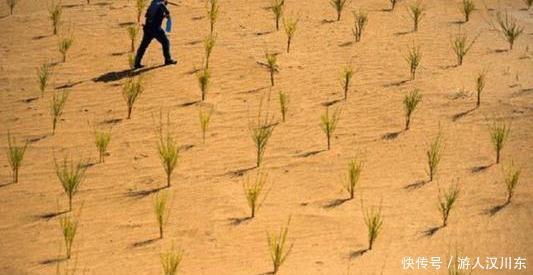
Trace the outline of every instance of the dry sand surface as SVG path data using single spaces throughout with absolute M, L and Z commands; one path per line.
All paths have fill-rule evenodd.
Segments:
M 412 1 L 401 1 L 392 13 L 386 0 L 356 0 L 348 5 L 340 22 L 327 0 L 286 1 L 285 14 L 300 18 L 290 54 L 285 53 L 285 31 L 276 31 L 268 0 L 220 0 L 221 10 L 215 29 L 218 38 L 210 62 L 212 81 L 206 102 L 202 103 L 194 69 L 201 67 L 204 56 L 203 39 L 210 31 L 203 0 L 180 0 L 178 7 L 170 6 L 174 21 L 170 38 L 172 55 L 180 62 L 175 66 L 159 67 L 163 60 L 159 43 L 154 41 L 145 54 L 143 75 L 145 90 L 136 103 L 130 120 L 126 119 L 126 106 L 121 91 L 128 74 L 129 42 L 125 27 L 135 23 L 135 1 L 118 0 L 64 1 L 60 36 L 71 25 L 75 41 L 64 64 L 57 49 L 58 36 L 53 36 L 47 1 L 20 0 L 11 17 L 5 1 L 0 4 L 0 145 L 3 156 L 0 163 L 0 274 L 55 274 L 57 264 L 67 265 L 59 221 L 69 204 L 55 173 L 54 160 L 69 154 L 75 159 L 89 159 L 90 166 L 72 205 L 80 220 L 69 267 L 76 266 L 76 274 L 161 274 L 160 253 L 176 245 L 185 251 L 180 268 L 181 274 L 261 274 L 273 271 L 265 233 L 277 231 L 291 217 L 287 242 L 295 244 L 279 274 L 416 274 L 421 272 L 401 270 L 403 256 L 440 256 L 444 262 L 456 247 L 469 258 L 493 256 L 527 257 L 527 271 L 502 270 L 494 274 L 531 274 L 533 254 L 533 189 L 531 185 L 533 133 L 533 10 L 527 11 L 522 0 L 478 0 L 470 22 L 463 24 L 458 0 L 424 0 L 427 9 L 418 32 L 414 33 L 407 8 Z M 260 98 L 271 92 L 270 113 L 280 120 L 277 96 L 281 89 L 291 96 L 287 121 L 276 126 L 267 147 L 262 168 L 269 176 L 267 197 L 254 220 L 243 220 L 250 214 L 241 186 L 248 177 L 255 178 L 255 148 L 249 132 L 249 121 L 256 115 Z M 170 214 L 163 239 L 159 239 L 153 207 L 154 196 L 167 182 L 158 154 L 156 129 L 160 113 L 169 114 L 172 131 L 182 148 L 178 165 L 172 177 Z M 498 10 L 506 10 L 525 29 L 510 52 L 502 35 L 489 24 Z M 441 224 L 438 202 L 439 189 L 443 190 L 456 183 L 462 192 L 446 226 L 428 237 L 424 232 Z M 30 140 L 17 183 L 11 184 L 11 171 L 6 157 L 8 130 L 20 142 Z M 426 179 L 426 150 L 441 127 L 445 145 L 436 180 L 425 184 L 415 184 Z M 371 251 L 358 255 L 369 245 L 363 210 L 381 205 L 384 226 Z M 511 134 L 502 152 L 502 162 L 497 166 L 489 132 L 490 124 L 499 119 L 511 124 Z M 347 195 L 342 186 L 349 159 L 356 154 L 364 164 L 354 200 L 344 201 Z M 450 39 L 461 29 L 472 37 L 480 34 L 462 66 L 456 67 Z M 490 211 L 506 200 L 503 167 L 513 161 L 522 171 L 512 203 L 498 211 Z M 329 152 L 319 123 L 327 105 L 343 109 Z M 413 116 L 411 130 L 404 131 L 403 97 L 416 87 L 424 97 Z M 51 132 L 50 101 L 55 91 L 70 93 L 55 135 Z M 105 163 L 98 163 L 93 127 L 113 129 Z M 353 43 L 351 11 L 360 8 L 368 11 L 369 22 L 360 43 Z M 421 47 L 422 61 L 415 80 L 409 82 L 409 69 L 404 57 L 413 43 Z M 201 140 L 198 109 L 208 103 L 216 106 L 204 145 Z M 35 71 L 42 63 L 52 63 L 51 83 L 41 99 Z M 262 64 L 265 51 L 279 53 L 275 87 L 271 88 L 268 72 Z M 355 71 L 348 99 L 344 102 L 339 76 L 343 66 L 352 63 Z M 475 110 L 475 76 L 486 67 L 489 72 L 481 106 Z M 479 269 L 472 273 L 493 274 Z M 445 268 L 429 273 L 446 273 Z

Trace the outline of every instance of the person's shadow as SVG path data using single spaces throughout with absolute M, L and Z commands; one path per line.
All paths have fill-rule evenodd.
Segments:
M 116 71 L 105 73 L 97 77 L 92 79 L 93 82 L 101 82 L 106 83 L 120 80 L 126 77 L 133 77 L 146 72 L 165 66 L 165 65 L 161 64 L 163 65 L 151 66 L 153 67 L 147 67 L 135 70 L 131 69 L 128 69 L 120 71 Z

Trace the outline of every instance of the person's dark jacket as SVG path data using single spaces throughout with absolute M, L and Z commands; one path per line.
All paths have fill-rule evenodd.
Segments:
M 144 28 L 149 31 L 157 31 L 161 28 L 162 22 L 164 18 L 170 16 L 170 13 L 166 6 L 164 1 L 160 0 L 153 0 L 148 8 L 145 16 L 146 20 Z

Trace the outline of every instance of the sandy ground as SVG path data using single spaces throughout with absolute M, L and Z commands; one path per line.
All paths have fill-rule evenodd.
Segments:
M 201 66 L 203 55 L 202 39 L 210 29 L 202 0 L 180 1 L 180 7 L 171 7 L 175 26 L 170 38 L 173 56 L 179 61 L 178 66 L 156 67 L 163 61 L 158 43 L 151 44 L 144 61 L 148 69 L 142 73 L 147 87 L 135 106 L 132 119 L 126 120 L 126 107 L 120 91 L 126 75 L 129 44 L 125 27 L 135 21 L 134 1 L 64 1 L 63 26 L 73 26 L 75 41 L 66 63 L 61 63 L 47 11 L 48 1 L 20 1 L 12 17 L 4 2 L 0 9 L 0 146 L 5 153 L 8 129 L 19 140 L 32 139 L 21 169 L 19 182 L 11 185 L 11 172 L 4 152 L 0 166 L 0 274 L 54 274 L 58 262 L 64 265 L 58 212 L 67 208 L 67 199 L 54 172 L 54 158 L 67 154 L 97 161 L 92 126 L 112 127 L 112 138 L 105 164 L 92 165 L 74 201 L 75 211 L 83 210 L 70 266 L 82 274 L 161 274 L 159 254 L 175 244 L 186 251 L 179 271 L 184 274 L 259 274 L 272 271 L 265 232 L 277 230 L 291 217 L 289 240 L 295 246 L 279 273 L 285 274 L 409 274 L 400 265 L 404 256 L 440 256 L 443 260 L 457 247 L 468 257 L 507 256 L 528 258 L 528 271 L 494 271 L 498 274 L 531 274 L 533 254 L 532 213 L 533 77 L 533 11 L 526 11 L 521 1 L 477 1 L 478 7 L 467 24 L 461 24 L 458 0 L 425 0 L 428 11 L 417 33 L 412 33 L 406 2 L 401 2 L 394 12 L 387 11 L 388 1 L 361 0 L 351 3 L 340 22 L 333 22 L 335 13 L 326 0 L 287 1 L 286 13 L 300 18 L 290 55 L 285 53 L 285 32 L 275 30 L 267 0 L 221 0 L 221 14 L 215 29 L 219 37 L 211 59 L 213 82 L 206 101 L 216 107 L 205 145 L 202 144 L 198 116 L 200 94 L 193 69 Z M 254 176 L 255 153 L 248 129 L 249 118 L 255 114 L 260 97 L 270 91 L 268 74 L 261 64 L 266 50 L 279 53 L 280 72 L 272 92 L 271 112 L 279 119 L 276 97 L 279 90 L 286 91 L 291 97 L 287 122 L 276 127 L 265 154 L 264 169 L 269 174 L 271 191 L 255 219 L 237 224 L 233 222 L 250 214 L 241 188 L 248 175 Z M 173 178 L 171 211 L 164 240 L 159 240 L 153 209 L 153 190 L 165 185 L 165 176 L 156 151 L 155 121 L 160 111 L 168 113 L 177 139 L 185 147 Z M 506 8 L 525 29 L 512 52 L 506 52 L 507 42 L 487 24 L 496 10 Z M 452 211 L 448 226 L 427 237 L 423 232 L 441 223 L 437 205 L 438 191 L 456 182 L 462 188 L 457 208 Z M 414 189 L 407 187 L 427 178 L 425 151 L 441 126 L 446 144 L 437 180 Z M 512 160 L 523 169 L 514 202 L 492 216 L 487 211 L 505 201 L 502 166 Z M 334 204 L 345 197 L 340 178 L 346 173 L 347 161 L 355 154 L 365 161 L 355 200 Z M 372 251 L 356 256 L 368 245 L 361 200 L 364 208 L 381 204 L 385 223 Z M 488 127 L 497 118 L 510 122 L 513 130 L 502 154 L 503 164 L 495 165 Z M 325 139 L 318 122 L 328 102 L 344 108 L 330 151 L 325 151 Z M 472 35 L 481 34 L 462 66 L 456 67 L 449 40 L 460 29 Z M 402 99 L 414 87 L 421 89 L 423 101 L 414 115 L 411 129 L 388 140 L 382 136 L 401 131 L 404 123 Z M 56 134 L 52 136 L 49 107 L 53 89 L 71 92 Z M 369 11 L 369 24 L 360 43 L 353 43 L 351 10 L 361 7 Z M 416 80 L 411 81 L 404 57 L 412 42 L 422 47 L 423 59 Z M 54 63 L 52 81 L 43 98 L 39 98 L 35 68 L 46 62 Z M 343 97 L 339 82 L 340 69 L 351 62 L 356 70 L 348 101 L 336 102 Z M 490 69 L 480 109 L 475 109 L 474 78 L 482 68 Z

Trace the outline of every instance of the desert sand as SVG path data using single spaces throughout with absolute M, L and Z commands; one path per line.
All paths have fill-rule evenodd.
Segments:
M 403 257 L 438 256 L 444 261 L 457 248 L 468 257 L 526 257 L 528 270 L 476 271 L 472 274 L 531 274 L 533 254 L 533 189 L 531 185 L 533 144 L 533 10 L 527 11 L 522 0 L 476 1 L 477 7 L 468 23 L 463 24 L 458 0 L 425 0 L 426 13 L 417 32 L 411 32 L 412 24 L 407 8 L 412 1 L 401 1 L 393 12 L 387 0 L 360 0 L 349 3 L 340 22 L 327 0 L 286 1 L 285 14 L 300 18 L 289 55 L 285 51 L 286 36 L 283 30 L 275 31 L 274 19 L 267 0 L 220 0 L 220 15 L 215 27 L 217 42 L 210 61 L 212 80 L 206 102 L 202 103 L 194 69 L 201 67 L 204 54 L 202 42 L 210 29 L 203 0 L 178 1 L 179 6 L 169 6 L 174 22 L 169 38 L 177 65 L 162 67 L 161 45 L 154 41 L 145 54 L 143 75 L 145 90 L 136 103 L 130 120 L 126 119 L 126 105 L 120 91 L 127 78 L 129 43 L 125 27 L 135 23 L 135 1 L 118 0 L 64 1 L 60 34 L 70 25 L 75 39 L 66 61 L 62 63 L 48 13 L 49 1 L 19 1 L 11 17 L 4 1 L 0 6 L 0 193 L 0 274 L 55 274 L 57 265 L 65 266 L 63 239 L 58 221 L 69 204 L 55 173 L 54 160 L 66 155 L 89 160 L 90 166 L 72 205 L 80 220 L 69 267 L 79 274 L 161 274 L 160 253 L 173 245 L 184 250 L 180 274 L 261 274 L 273 271 L 265 232 L 275 232 L 290 219 L 288 242 L 294 245 L 279 274 L 447 274 L 447 270 L 407 271 L 402 269 Z M 276 126 L 267 147 L 262 170 L 269 174 L 269 193 L 254 219 L 242 220 L 250 214 L 241 186 L 248 177 L 255 178 L 255 147 L 250 137 L 249 122 L 256 114 L 260 98 L 270 96 L 269 112 L 279 121 L 278 91 L 283 90 L 291 96 L 287 121 Z M 158 155 L 156 130 L 159 113 L 169 114 L 172 132 L 182 147 L 178 166 L 172 177 L 170 214 L 163 239 L 159 239 L 153 207 L 154 194 L 167 183 Z M 498 10 L 506 10 L 525 29 L 510 52 L 502 35 L 489 24 Z M 439 191 L 457 183 L 461 194 L 446 226 L 428 237 L 424 232 L 442 223 L 437 206 Z M 30 140 L 17 183 L 11 183 L 11 172 L 6 156 L 8 131 L 20 142 Z M 436 180 L 425 184 L 415 184 L 426 179 L 426 150 L 441 128 L 445 147 Z M 502 152 L 502 162 L 496 166 L 489 130 L 492 123 L 501 119 L 511 124 L 511 134 Z M 371 251 L 358 255 L 369 245 L 363 210 L 381 205 L 384 226 Z M 341 117 L 329 151 L 318 122 L 327 105 L 342 106 Z M 512 161 L 521 169 L 520 182 L 511 203 L 495 213 L 490 210 L 506 201 L 503 167 Z M 341 181 L 347 172 L 347 162 L 356 155 L 364 164 L 354 200 L 348 200 Z M 478 38 L 462 65 L 458 67 L 450 45 L 452 36 L 460 30 Z M 403 97 L 416 87 L 424 97 L 414 114 L 410 130 L 404 131 Z M 54 136 L 49 110 L 53 92 L 69 91 L 69 97 Z M 99 163 L 93 132 L 94 126 L 113 129 L 105 163 Z M 409 81 L 409 69 L 404 57 L 413 43 L 421 47 L 422 61 L 415 80 Z M 369 21 L 361 41 L 354 44 L 352 10 L 367 9 Z M 204 145 L 201 140 L 198 108 L 209 103 L 216 107 Z M 45 63 L 53 63 L 51 83 L 41 99 L 35 69 Z M 265 51 L 279 53 L 275 87 L 270 87 L 269 73 L 262 65 Z M 355 71 L 348 98 L 345 102 L 339 78 L 342 67 L 351 63 Z M 475 76 L 485 68 L 489 69 L 481 106 L 475 110 Z

